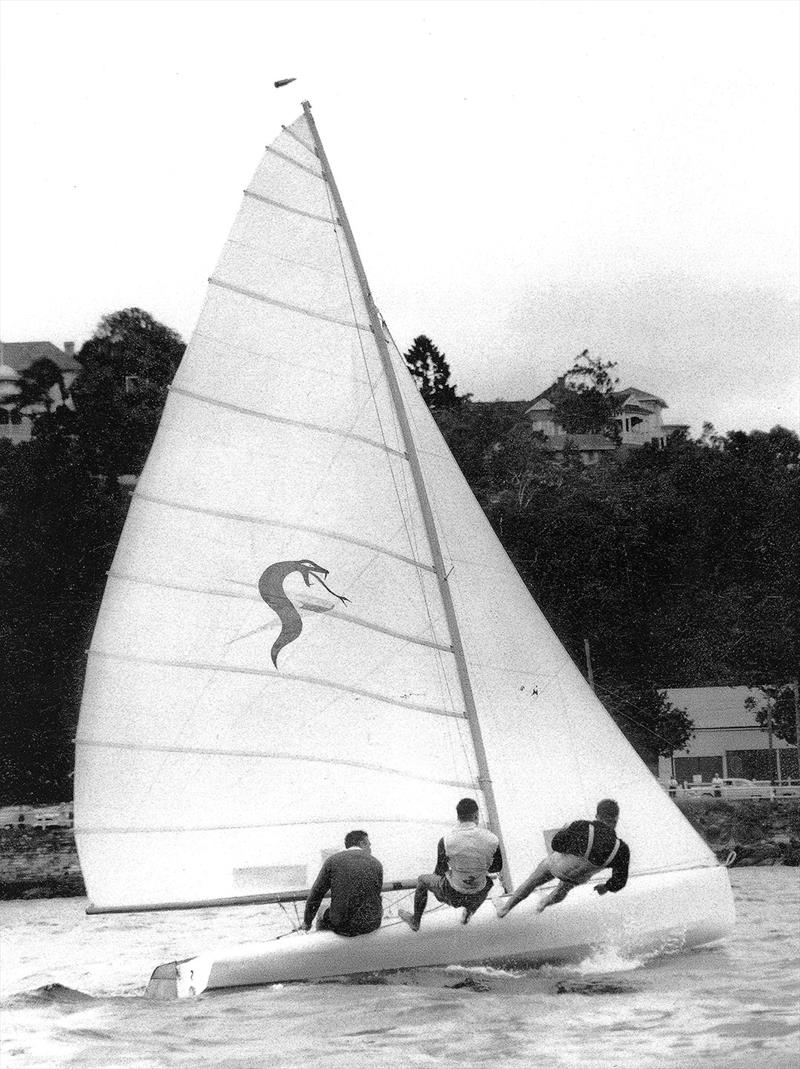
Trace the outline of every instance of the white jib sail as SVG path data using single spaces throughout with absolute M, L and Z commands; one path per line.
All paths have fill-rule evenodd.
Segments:
M 269 147 L 251 183 L 209 286 L 208 298 L 173 386 L 150 457 L 139 482 L 111 571 L 90 653 L 76 746 L 76 836 L 89 896 L 98 909 L 198 902 L 307 888 L 326 853 L 340 848 L 345 831 L 364 827 L 389 880 L 411 878 L 433 866 L 437 839 L 452 822 L 456 800 L 471 794 L 487 812 L 448 625 L 407 451 L 363 295 L 307 120 L 302 116 Z M 590 811 L 600 796 L 615 796 L 623 809 L 619 831 L 631 846 L 634 872 L 714 864 L 714 858 L 660 789 L 595 698 L 528 594 L 467 487 L 394 346 L 390 346 L 441 542 L 494 787 L 509 869 L 517 881 L 544 855 L 546 832 Z

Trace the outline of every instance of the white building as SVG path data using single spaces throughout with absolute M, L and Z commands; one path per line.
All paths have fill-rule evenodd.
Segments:
M 694 722 L 695 736 L 684 750 L 673 754 L 675 778 L 680 782 L 691 782 L 698 774 L 703 782 L 709 782 L 715 773 L 723 777 L 741 777 L 754 780 L 798 778 L 797 748 L 772 735 L 773 752 L 770 756 L 768 733 L 759 727 L 754 711 L 744 706 L 747 697 L 753 697 L 759 707 L 767 703 L 762 691 L 743 686 L 733 687 L 677 688 L 663 691 L 665 698 L 677 708 L 685 709 Z M 664 783 L 669 781 L 672 767 L 670 757 L 659 757 L 659 780 Z

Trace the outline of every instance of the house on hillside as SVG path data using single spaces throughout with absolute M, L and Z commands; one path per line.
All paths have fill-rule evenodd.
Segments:
M 0 398 L 0 438 L 8 438 L 14 444 L 30 440 L 35 416 L 45 409 L 40 405 L 23 412 L 12 408 L 8 403 L 19 391 L 18 383 L 23 373 L 39 360 L 49 360 L 60 372 L 66 396 L 73 381 L 81 369 L 74 356 L 75 347 L 73 342 L 65 342 L 63 350 L 48 341 L 0 343 L 0 387 L 2 391 Z M 70 403 L 56 384 L 49 392 L 53 407 Z
M 555 417 L 555 408 L 551 399 L 561 384 L 561 379 L 534 398 L 525 413 L 535 429 L 544 434 L 546 450 L 561 454 L 570 447 L 580 453 L 582 461 L 588 465 L 598 463 L 603 455 L 621 448 L 635 448 L 652 443 L 661 449 L 665 446 L 669 435 L 678 430 L 688 430 L 688 424 L 662 423 L 661 411 L 668 407 L 665 401 L 654 395 L 633 387 L 628 387 L 613 394 L 620 404 L 620 409 L 615 419 L 619 429 L 619 443 L 600 434 L 567 434 Z
M 774 736 L 770 750 L 768 733 L 759 727 L 754 711 L 745 707 L 745 700 L 752 695 L 760 707 L 766 699 L 760 690 L 740 686 L 666 689 L 663 694 L 675 708 L 685 709 L 694 723 L 695 735 L 684 750 L 673 754 L 674 774 L 678 781 L 691 783 L 697 777 L 703 782 L 710 782 L 714 774 L 756 780 L 782 780 L 798 777 L 797 748 Z M 658 778 L 664 783 L 669 781 L 672 765 L 669 757 L 659 757 Z

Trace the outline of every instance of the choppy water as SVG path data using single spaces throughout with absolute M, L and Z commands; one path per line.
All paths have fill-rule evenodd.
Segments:
M 193 1001 L 155 1003 L 140 997 L 154 965 L 194 954 L 213 941 L 244 941 L 287 928 L 286 917 L 254 907 L 224 911 L 136 916 L 85 917 L 83 899 L 1 903 L 0 1025 L 3 1069 L 69 1066 L 138 1069 L 173 1066 L 254 1069 L 258 1067 L 475 1067 L 602 1067 L 608 1069 L 666 1069 L 670 1067 L 795 1069 L 800 1051 L 800 882 L 797 869 L 779 868 L 731 870 L 739 917 L 735 935 L 718 947 L 645 961 L 621 960 L 611 949 L 573 968 L 543 968 L 512 972 L 488 969 L 419 970 L 371 983 L 323 983 L 208 993 Z

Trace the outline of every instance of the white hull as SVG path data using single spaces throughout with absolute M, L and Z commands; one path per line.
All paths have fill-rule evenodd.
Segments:
M 205 990 L 296 981 L 418 967 L 476 963 L 523 963 L 531 965 L 584 960 L 595 948 L 616 947 L 624 954 L 636 956 L 696 947 L 718 940 L 730 933 L 736 916 L 727 871 L 721 867 L 635 876 L 621 893 L 599 897 L 588 884 L 573 890 L 564 902 L 537 915 L 535 909 L 545 891 L 536 892 L 501 921 L 488 900 L 467 926 L 460 925 L 460 910 L 444 908 L 425 914 L 419 933 L 391 918 L 376 933 L 351 939 L 317 932 L 208 952 L 183 962 L 157 967 L 146 991 L 154 998 L 191 997 Z

